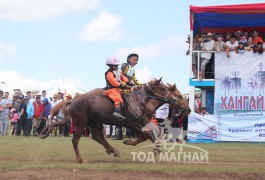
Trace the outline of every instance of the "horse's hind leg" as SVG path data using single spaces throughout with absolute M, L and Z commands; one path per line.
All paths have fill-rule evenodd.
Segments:
M 79 150 L 78 147 L 79 140 L 83 132 L 83 128 L 81 127 L 77 127 L 77 128 L 73 136 L 72 141 L 73 146 L 75 151 L 76 157 L 78 162 L 81 163 L 83 162 L 83 160 L 80 156 Z
M 118 157 L 119 155 L 118 151 L 113 148 L 107 143 L 106 142 L 108 141 L 105 141 L 102 139 L 100 134 L 103 133 L 103 125 L 101 124 L 93 124 L 91 123 L 90 127 L 93 140 L 97 141 L 99 143 L 107 149 L 105 150 L 109 150 L 105 152 L 108 152 L 106 153 L 113 152 L 115 157 Z
M 99 133 L 99 135 L 101 140 L 104 144 L 104 146 L 106 149 L 106 153 L 111 154 L 109 153 L 114 153 L 114 157 L 119 157 L 119 152 L 108 143 L 104 136 L 103 129 L 103 125 L 99 125 L 99 130 L 100 128 Z

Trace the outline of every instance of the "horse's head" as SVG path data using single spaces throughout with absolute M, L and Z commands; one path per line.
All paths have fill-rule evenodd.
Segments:
M 152 96 L 154 98 L 161 101 L 161 102 L 171 104 L 175 104 L 176 99 L 171 93 L 167 86 L 161 82 L 162 78 L 161 78 L 158 80 L 156 79 L 148 82 L 145 87 L 146 92 L 150 92 L 148 94 Z
M 170 92 L 175 98 L 175 108 L 177 111 L 181 111 L 185 114 L 183 115 L 188 115 L 191 111 L 188 105 L 188 103 L 186 99 L 185 99 L 177 88 L 175 84 L 174 85 L 168 84 L 166 85 L 168 85 L 168 89 Z

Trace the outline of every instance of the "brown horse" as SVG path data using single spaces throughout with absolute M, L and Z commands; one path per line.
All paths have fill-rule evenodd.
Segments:
M 145 133 L 141 130 L 146 124 L 150 123 L 149 119 L 143 113 L 143 118 L 138 121 L 134 121 L 129 118 L 127 114 L 123 114 L 126 118 L 126 120 L 121 120 L 114 117 L 112 115 L 114 108 L 113 104 L 108 97 L 102 95 L 104 91 L 100 90 L 98 91 L 90 92 L 83 95 L 72 102 L 69 109 L 69 113 L 77 128 L 72 141 L 75 151 L 78 162 L 83 162 L 79 154 L 78 145 L 80 137 L 85 126 L 89 124 L 91 131 L 93 139 L 98 142 L 104 146 L 108 154 L 114 153 L 115 157 L 119 156 L 119 152 L 108 144 L 103 135 L 103 124 L 108 124 L 112 125 L 124 126 L 134 130 L 138 132 L 141 137 L 145 137 Z M 144 97 L 143 97 L 145 104 L 149 104 L 147 107 L 149 108 L 148 113 L 155 110 L 160 106 L 165 103 L 172 103 L 176 104 L 180 107 L 181 105 L 178 98 L 175 97 L 175 92 L 172 93 L 168 88 L 168 87 L 161 83 L 161 79 L 159 80 L 155 80 L 143 85 L 143 89 L 145 93 Z M 146 135 L 154 142 L 150 134 Z M 94 95 L 98 93 L 97 97 Z

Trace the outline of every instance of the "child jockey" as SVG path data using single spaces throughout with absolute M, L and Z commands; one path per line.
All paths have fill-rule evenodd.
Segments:
M 126 119 L 120 113 L 121 110 L 119 105 L 123 103 L 123 99 L 121 98 L 120 89 L 123 88 L 130 89 L 130 86 L 126 85 L 129 81 L 121 72 L 118 68 L 118 64 L 119 66 L 121 64 L 118 58 L 114 57 L 111 57 L 107 59 L 106 63 L 109 67 L 105 74 L 106 83 L 107 87 L 106 86 L 107 92 L 106 90 L 106 95 L 111 98 L 114 102 L 115 107 L 113 115 L 119 118 Z
M 122 72 L 128 79 L 130 84 L 132 84 L 132 81 L 137 85 L 141 86 L 142 84 L 136 79 L 134 67 L 137 64 L 139 56 L 136 54 L 131 54 L 129 55 L 128 55 L 127 59 L 127 63 L 122 64 L 121 68 Z

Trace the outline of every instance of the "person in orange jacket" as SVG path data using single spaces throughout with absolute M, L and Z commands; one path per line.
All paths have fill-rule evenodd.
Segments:
M 106 95 L 111 98 L 114 102 L 115 107 L 113 115 L 119 118 L 125 119 L 125 117 L 121 115 L 120 111 L 121 111 L 120 105 L 123 103 L 123 99 L 121 97 L 120 91 L 122 88 L 124 89 L 128 89 L 132 88 L 125 83 L 129 83 L 129 81 L 121 72 L 118 68 L 119 65 L 121 64 L 118 58 L 116 57 L 109 57 L 106 62 L 106 65 L 110 67 L 109 68 L 106 72 L 105 75 L 106 83 L 107 87 L 106 85 L 107 92 L 106 90 Z

